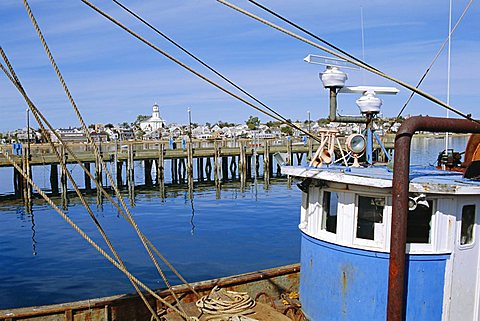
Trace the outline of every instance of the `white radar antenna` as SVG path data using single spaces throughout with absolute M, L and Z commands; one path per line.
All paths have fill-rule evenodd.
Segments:
M 322 65 L 326 66 L 326 70 L 322 73 L 320 73 L 320 78 L 325 88 L 343 88 L 347 79 L 347 74 L 339 69 L 346 69 L 359 70 L 359 68 L 352 64 L 344 60 L 336 58 L 314 55 L 310 54 L 304 58 L 304 61 L 311 64 L 315 64 Z

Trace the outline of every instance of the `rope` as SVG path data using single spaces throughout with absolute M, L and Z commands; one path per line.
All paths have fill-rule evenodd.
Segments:
M 345 55 L 350 58 L 364 65 L 377 70 L 376 68 L 359 59 L 338 47 L 331 43 L 323 39 L 299 25 L 284 17 L 274 11 L 263 5 L 253 0 L 246 0 L 258 7 L 278 18 L 290 25 L 300 30 L 306 34 L 323 43 Z
M 296 34 L 271 22 L 257 16 L 247 11 L 224 0 L 216 0 L 216 1 L 241 13 L 262 23 L 288 35 L 296 39 L 306 43 L 312 46 L 328 53 L 336 57 L 344 60 L 382 77 L 392 81 L 410 90 L 415 92 L 419 95 L 453 112 L 462 117 L 480 124 L 480 121 L 472 118 L 470 114 L 465 114 L 458 110 L 452 107 L 435 97 L 411 85 L 386 74 L 380 71 L 358 62 L 334 51 Z
M 63 145 L 65 148 L 74 159 L 77 163 L 87 174 L 91 180 L 95 181 L 94 177 L 83 164 L 78 158 L 77 156 L 70 148 L 67 144 L 65 144 L 60 136 L 54 129 L 50 123 L 46 120 L 42 114 L 38 109 L 28 97 L 23 89 L 19 83 L 15 82 L 12 76 L 6 71 L 4 66 L 0 62 L 0 68 L 21 93 L 33 112 L 36 112 L 39 117 L 43 120 L 50 130 Z M 199 296 L 197 292 L 194 289 L 183 277 L 168 261 L 158 250 L 144 234 L 142 233 L 141 237 L 143 237 L 145 241 L 149 246 L 158 256 L 183 283 L 195 294 Z M 109 200 L 122 215 L 126 219 L 128 223 L 132 224 L 128 218 L 125 212 L 102 186 L 97 186 L 105 197 Z M 42 128 L 42 123 L 37 118 L 37 121 Z M 55 145 L 52 149 L 56 150 Z M 16 76 L 14 72 L 12 73 Z M 6 59 L 6 56 L 3 58 Z M 48 141 L 48 135 L 47 138 Z
M 134 37 L 172 61 L 201 79 L 225 93 L 247 105 L 260 112 L 280 122 L 296 129 L 315 140 L 319 141 L 318 137 L 291 123 L 283 120 L 276 116 L 271 113 L 264 110 L 252 103 L 239 96 L 225 88 L 203 75 L 171 55 L 164 51 L 147 40 L 124 25 L 95 6 L 87 0 L 80 0 L 95 11 L 107 19 L 121 28 Z
M 190 317 L 177 309 L 177 308 L 162 298 L 147 286 L 135 277 L 118 262 L 107 253 L 94 241 L 77 225 L 59 208 L 57 206 L 41 189 L 22 169 L 12 158 L 7 152 L 2 154 L 11 164 L 27 181 L 37 192 L 41 196 L 42 196 L 49 205 L 83 238 L 118 269 L 151 295 L 171 309 L 179 314 L 186 320 L 198 321 L 198 318 L 194 317 Z
M 78 187 L 70 171 L 68 171 L 63 157 L 53 143 L 49 135 L 46 135 L 47 140 L 52 148 L 61 167 L 66 174 L 79 198 L 82 204 L 86 209 L 89 215 L 109 248 L 116 259 L 125 270 L 126 268 L 118 253 L 104 231 Z M 0 53 L 10 71 L 12 77 L 16 82 L 21 93 L 26 95 L 25 91 L 18 78 L 5 53 L 0 46 Z M 157 321 L 160 321 L 155 312 L 138 287 L 130 277 L 129 279 L 136 291 L 144 302 L 147 307 Z M 42 131 L 42 132 L 46 132 L 45 128 L 40 119 L 37 109 L 28 98 L 27 103 Z M 4 68 L 2 64 L 2 70 Z
M 241 292 L 227 291 L 216 286 L 215 286 L 208 295 L 203 297 L 195 303 L 201 313 L 206 314 L 205 320 L 222 320 L 227 321 L 231 318 L 245 316 L 254 313 L 253 307 L 255 306 L 255 302 L 247 293 Z
M 24 5 L 32 23 L 37 33 L 45 51 L 68 98 L 87 137 L 88 142 L 92 145 L 94 154 L 99 160 L 102 167 L 108 178 L 115 193 L 126 213 L 133 227 L 140 239 L 150 258 L 154 264 L 157 270 L 184 314 L 183 308 L 179 300 L 172 289 L 165 275 L 160 267 L 151 250 L 148 246 L 129 210 L 122 197 L 116 185 L 116 184 L 100 154 L 98 148 L 94 142 L 86 125 L 67 86 L 50 50 L 35 18 L 28 4 L 27 0 L 23 0 Z

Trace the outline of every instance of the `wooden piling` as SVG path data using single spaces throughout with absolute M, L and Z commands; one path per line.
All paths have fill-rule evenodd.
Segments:
M 228 172 L 229 168 L 228 167 L 228 158 L 227 156 L 223 156 L 221 157 L 222 167 L 222 179 L 224 182 L 228 180 L 229 177 Z
M 67 155 L 65 151 L 65 149 L 63 145 L 61 145 L 60 148 L 60 154 L 62 158 L 63 156 L 63 162 L 65 166 L 61 166 L 60 169 L 60 175 L 61 189 L 62 205 L 64 209 L 68 209 L 68 198 L 67 179 L 67 175 L 66 170 L 67 170 L 66 166 L 67 162 Z
M 303 153 L 297 153 L 296 155 L 297 161 L 297 165 L 300 166 L 301 166 L 302 161 L 303 157 Z
M 118 160 L 116 164 L 116 184 L 118 188 L 124 187 L 123 186 L 123 176 L 122 178 L 123 172 L 123 164 L 124 162 L 120 160 Z
M 197 171 L 198 181 L 204 182 L 204 159 L 202 157 L 198 157 L 197 160 Z
M 206 158 L 205 171 L 207 181 L 211 181 L 212 168 L 211 159 L 212 158 L 208 157 Z
M 178 179 L 181 184 L 185 183 L 186 171 L 185 159 L 184 158 L 180 158 L 182 159 L 179 159 L 178 170 Z
M 85 172 L 84 171 L 84 176 L 85 190 L 89 192 L 91 191 L 91 179 L 89 175 Z M 83 164 L 90 174 L 90 170 L 91 166 L 90 162 L 86 162 Z
M 128 154 L 127 159 L 127 163 L 126 167 L 127 173 L 127 181 L 128 193 L 131 206 L 134 207 L 135 205 L 135 188 L 134 157 L 134 152 L 133 145 L 129 143 L 127 154 Z
M 232 180 L 234 180 L 236 177 L 237 164 L 236 163 L 236 157 L 234 156 L 232 156 L 229 168 L 230 168 L 230 172 Z
M 264 153 L 263 157 L 264 165 L 263 171 L 264 169 L 264 180 L 265 182 L 269 182 L 271 172 L 270 170 L 270 166 L 269 147 L 269 141 L 266 140 L 264 144 Z
M 240 150 L 239 165 L 239 170 L 240 176 L 246 177 L 246 165 L 247 161 L 246 154 L 246 147 L 244 142 L 240 140 L 239 145 Z
M 178 183 L 178 179 L 177 170 L 178 172 L 177 163 L 177 158 L 176 160 L 175 158 L 171 160 L 171 171 L 172 183 L 174 184 Z
M 164 157 L 165 147 L 163 143 L 159 143 L 159 155 L 157 163 L 157 183 L 159 187 L 160 191 L 160 195 L 162 199 L 165 198 L 164 177 L 164 173 L 165 169 L 164 164 Z
M 96 189 L 97 201 L 97 205 L 101 205 L 103 201 L 103 196 L 101 192 L 101 187 L 103 186 L 102 181 L 102 173 L 103 173 L 100 161 L 100 160 L 97 156 L 95 163 L 95 181 Z
M 293 140 L 289 139 L 287 141 L 287 153 L 286 164 L 288 165 L 292 165 L 293 163 L 292 143 L 292 141 Z
M 51 191 L 52 195 L 58 195 L 59 193 L 59 184 L 58 169 L 58 165 L 56 164 L 51 164 L 50 167 L 50 183 Z
M 251 178 L 252 176 L 252 157 L 251 155 L 247 155 L 246 158 L 246 176 L 247 178 Z
M 220 170 L 219 163 L 220 153 L 220 149 L 217 141 L 215 141 L 214 144 L 214 162 L 213 166 L 214 174 L 214 178 L 215 184 L 217 187 L 220 186 Z
M 144 160 L 144 181 L 145 185 L 149 187 L 153 186 L 152 171 L 152 160 Z
M 188 184 L 190 195 L 194 194 L 193 193 L 194 180 L 193 173 L 193 145 L 191 139 L 187 144 L 187 176 Z
M 20 198 L 24 195 L 22 193 L 23 187 L 23 181 L 22 176 L 19 171 L 16 170 L 16 168 L 13 168 L 13 175 L 14 191 L 15 197 Z

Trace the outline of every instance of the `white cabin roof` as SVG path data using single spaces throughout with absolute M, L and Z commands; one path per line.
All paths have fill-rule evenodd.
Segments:
M 291 166 L 282 166 L 282 173 L 288 175 L 301 178 L 308 178 L 339 183 L 380 188 L 392 188 L 393 172 L 385 166 L 376 166 L 365 168 L 348 168 L 349 172 L 345 166 L 327 166 L 319 168 L 313 167 Z M 468 179 L 464 179 L 461 173 L 437 170 L 433 167 L 428 167 L 412 166 L 410 169 L 410 192 L 437 194 L 455 194 L 459 195 L 468 194 L 480 194 L 480 181 L 475 181 Z

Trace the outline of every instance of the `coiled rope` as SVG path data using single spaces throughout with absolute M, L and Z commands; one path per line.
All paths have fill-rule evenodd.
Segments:
M 235 317 L 239 318 L 254 313 L 253 307 L 255 306 L 255 302 L 246 292 L 240 292 L 228 291 L 215 286 L 211 291 L 209 295 L 203 297 L 195 303 L 202 314 L 205 314 L 205 320 L 226 321 L 230 320 Z M 248 319 L 255 320 L 250 318 Z

